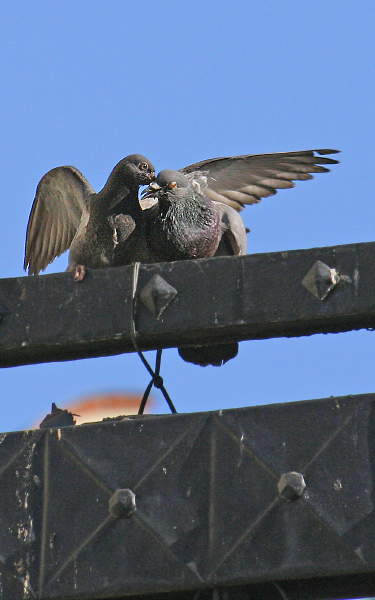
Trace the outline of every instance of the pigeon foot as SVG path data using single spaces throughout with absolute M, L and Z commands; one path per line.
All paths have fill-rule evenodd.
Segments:
M 86 273 L 84 265 L 77 265 L 74 275 L 74 281 L 78 282 L 83 280 L 85 276 Z

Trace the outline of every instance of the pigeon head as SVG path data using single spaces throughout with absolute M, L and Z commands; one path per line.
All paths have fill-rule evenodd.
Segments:
M 188 178 L 180 172 L 171 170 L 163 170 L 158 175 L 155 181 L 151 183 L 145 192 L 143 198 L 151 197 L 155 197 L 161 200 L 169 201 L 177 198 L 186 193 L 190 186 Z
M 186 176 L 181 173 L 177 171 L 169 170 L 162 170 L 158 175 L 156 179 L 156 184 L 162 189 L 171 191 L 172 193 L 176 193 L 180 188 L 189 188 L 189 181 Z
M 134 154 L 126 157 L 115 166 L 110 177 L 113 176 L 117 181 L 128 185 L 131 182 L 138 186 L 148 184 L 155 179 L 155 169 L 152 163 L 145 157 L 139 154 Z

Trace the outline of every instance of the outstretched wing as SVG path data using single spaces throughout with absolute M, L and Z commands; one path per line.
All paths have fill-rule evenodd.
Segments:
M 216 158 L 203 161 L 188 166 L 179 170 L 187 176 L 198 191 L 208 196 L 212 199 L 229 205 L 239 211 L 243 209 L 246 204 L 258 203 L 261 199 L 275 194 L 277 189 L 281 189 L 294 187 L 293 180 L 306 180 L 312 178 L 312 174 L 330 171 L 324 165 L 337 163 L 338 161 L 323 155 L 337 153 L 337 150 L 321 149 L 295 152 L 237 156 L 238 157 Z
M 83 175 L 73 166 L 62 166 L 50 170 L 39 182 L 29 218 L 26 236 L 24 270 L 28 269 L 29 275 L 37 274 L 56 258 L 69 248 L 79 225 L 83 213 L 87 213 L 87 199 L 94 191 Z

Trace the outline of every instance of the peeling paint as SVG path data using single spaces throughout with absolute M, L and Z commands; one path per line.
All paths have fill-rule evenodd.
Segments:
M 30 597 L 31 586 L 30 585 L 30 575 L 28 571 L 24 579 L 23 588 L 23 597 L 27 599 L 28 598 Z
M 239 447 L 240 455 L 237 464 L 237 469 L 239 469 L 242 463 L 243 456 L 244 452 L 244 446 L 243 442 L 244 438 L 244 434 L 242 430 L 241 431 L 241 436 L 239 442 Z
M 73 563 L 73 585 L 75 590 L 76 590 L 78 586 L 77 582 L 78 574 L 77 562 L 77 558 L 75 556 Z
M 336 491 L 341 491 L 342 489 L 342 483 L 341 479 L 336 479 L 334 482 L 333 486 Z
M 359 280 L 359 270 L 357 267 L 354 271 L 353 277 L 353 281 L 356 293 L 357 294 L 358 294 Z

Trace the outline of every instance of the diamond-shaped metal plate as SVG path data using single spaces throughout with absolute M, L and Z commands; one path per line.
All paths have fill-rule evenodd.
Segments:
M 158 319 L 177 294 L 177 290 L 169 284 L 159 275 L 154 275 L 146 285 L 144 286 L 139 295 L 141 301 L 148 310 Z
M 324 300 L 340 280 L 340 276 L 335 269 L 331 269 L 324 262 L 317 260 L 302 280 L 302 285 L 313 295 L 320 300 Z

